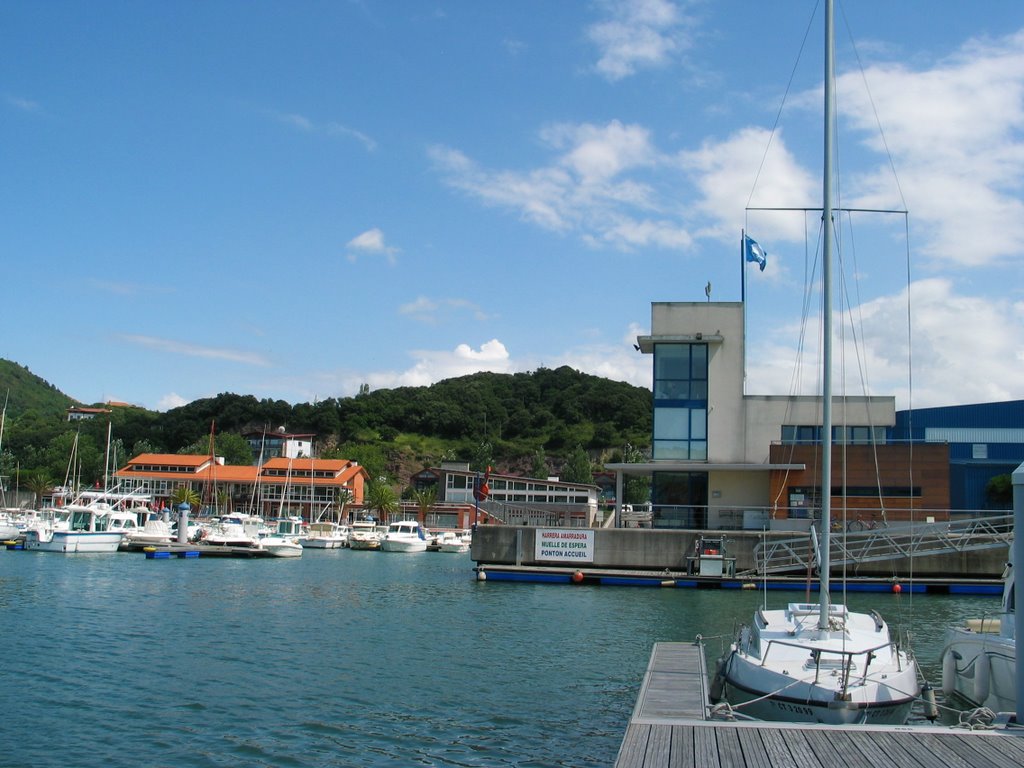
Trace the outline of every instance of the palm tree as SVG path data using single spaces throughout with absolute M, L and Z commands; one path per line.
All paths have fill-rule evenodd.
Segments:
M 377 513 L 377 518 L 382 523 L 387 522 L 391 515 L 397 512 L 399 505 L 397 494 L 391 487 L 382 480 L 370 482 L 366 490 L 365 506 L 369 511 Z
M 344 519 L 344 509 L 346 505 L 352 502 L 353 498 L 353 494 L 349 489 L 343 488 L 339 488 L 335 490 L 333 500 L 338 509 L 337 518 L 339 522 Z
M 51 493 L 54 487 L 54 483 L 45 471 L 40 470 L 27 475 L 24 484 L 27 489 L 35 495 L 35 507 L 40 508 L 43 497 Z
M 199 506 L 201 502 L 199 494 L 188 485 L 179 485 L 173 492 L 171 496 L 171 502 L 175 508 L 186 502 L 191 508 L 195 508 Z
M 437 487 L 432 485 L 427 487 L 413 491 L 411 495 L 418 508 L 420 522 L 426 525 L 427 521 L 427 516 L 432 510 L 437 502 Z

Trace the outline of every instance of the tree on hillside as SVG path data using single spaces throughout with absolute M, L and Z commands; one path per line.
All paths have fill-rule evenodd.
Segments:
M 340 459 L 354 461 L 365 468 L 371 477 L 380 477 L 385 475 L 388 464 L 387 458 L 382 447 L 375 443 L 368 443 L 346 442 L 334 448 L 323 452 L 322 457 L 329 459 Z
M 650 500 L 650 476 L 627 475 L 624 479 L 623 496 L 622 502 L 634 505 L 643 504 Z M 637 447 L 627 443 L 623 450 L 622 457 L 622 463 L 642 463 L 648 460 L 646 455 Z
M 470 469 L 476 471 L 481 472 L 485 471 L 494 464 L 493 447 L 492 443 L 486 440 L 482 440 L 474 446 L 473 455 L 470 464 Z
M 253 464 L 252 448 L 246 439 L 235 433 L 222 432 L 214 436 L 214 454 L 224 458 L 224 463 L 230 465 L 244 466 Z M 192 455 L 210 455 L 210 444 L 209 437 L 205 436 L 182 448 L 178 453 Z
M 545 453 L 542 447 L 538 447 L 531 457 L 531 461 L 530 476 L 536 478 L 546 478 L 549 474 L 547 466 L 547 462 Z
M 594 484 L 592 466 L 589 457 L 585 450 L 578 444 L 575 449 L 570 453 L 569 457 L 562 470 L 561 481 L 566 482 Z
M 71 487 L 92 486 L 103 480 L 104 453 L 99 450 L 89 435 L 66 432 L 52 439 L 44 450 L 36 467 L 49 477 L 66 478 Z

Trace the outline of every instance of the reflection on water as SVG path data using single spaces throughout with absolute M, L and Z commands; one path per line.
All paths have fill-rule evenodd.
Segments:
M 152 764 L 304 766 L 608 766 L 614 762 L 654 642 L 707 638 L 709 662 L 722 652 L 738 622 L 746 621 L 763 598 L 761 592 L 486 583 L 475 582 L 469 556 L 313 550 L 296 560 L 148 560 L 137 554 L 64 556 L 23 552 L 0 552 L 0 644 L 20 683 L 0 689 L 7 739 L 5 758 L 14 764 L 104 766 Z M 913 627 L 913 644 L 923 670 L 937 685 L 941 671 L 938 656 L 945 627 L 998 605 L 998 598 L 852 594 L 847 601 L 854 610 L 878 609 L 895 628 Z M 802 593 L 770 593 L 771 606 L 803 598 Z

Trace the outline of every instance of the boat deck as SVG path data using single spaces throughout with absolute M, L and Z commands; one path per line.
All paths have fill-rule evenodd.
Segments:
M 1009 727 L 980 731 L 925 725 L 887 726 L 842 726 L 709 720 L 706 663 L 703 646 L 686 643 L 656 643 L 614 768 L 665 768 L 681 766 L 753 768 L 835 768 L 839 766 L 874 768 L 917 766 L 924 768 L 998 768 L 1024 764 L 1024 728 Z

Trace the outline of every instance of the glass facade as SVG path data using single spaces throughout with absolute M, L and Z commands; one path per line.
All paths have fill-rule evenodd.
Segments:
M 654 414 L 653 459 L 693 460 L 702 461 L 708 458 L 707 433 L 708 389 L 708 344 L 656 344 L 654 350 Z
M 651 496 L 654 511 L 652 525 L 656 528 L 688 528 L 701 529 L 707 527 L 708 481 L 708 473 L 696 472 L 658 472 L 653 475 Z

